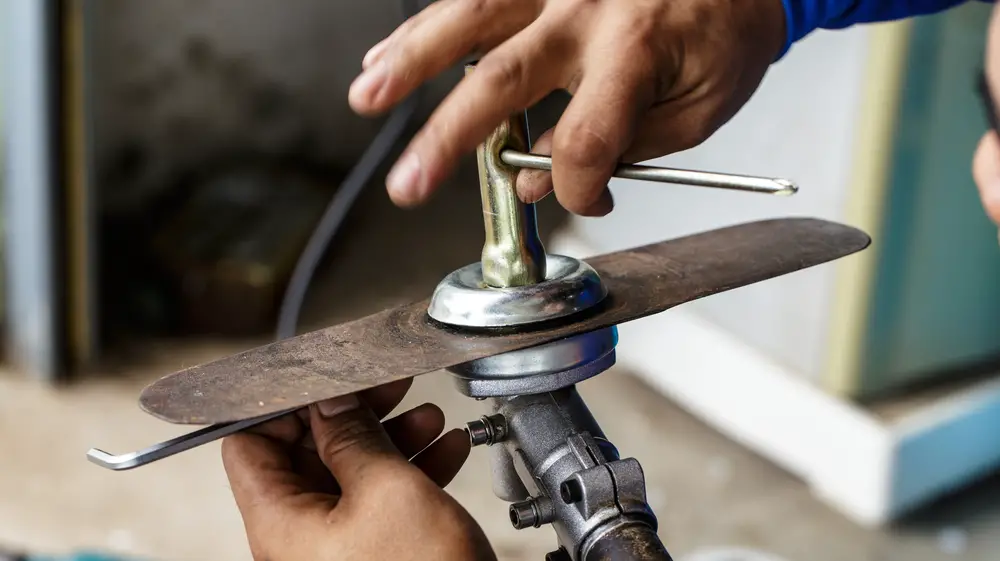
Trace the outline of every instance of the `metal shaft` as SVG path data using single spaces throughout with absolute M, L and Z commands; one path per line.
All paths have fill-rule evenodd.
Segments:
M 626 164 L 620 164 L 612 175 L 618 178 L 727 189 L 785 196 L 796 194 L 798 188 L 796 184 L 786 179 L 760 177 L 699 171 Z M 501 150 L 500 158 L 504 163 L 517 168 L 526 168 L 544 170 L 552 170 L 552 159 L 547 156 L 527 153 L 513 148 Z
M 546 273 L 546 262 L 545 251 L 537 230 L 535 205 L 522 202 L 516 194 L 516 181 L 519 169 L 503 162 L 500 156 L 503 149 L 529 150 L 529 143 L 526 114 L 522 112 L 509 118 L 492 132 L 488 138 L 477 148 L 477 157 L 486 239 L 481 258 L 483 280 L 490 287 L 503 288 L 535 284 L 544 280 Z M 466 74 L 474 72 L 474 65 L 466 65 Z
M 492 398 L 490 404 L 492 414 L 478 421 L 494 425 L 493 433 L 503 436 L 489 440 L 495 495 L 510 502 L 511 523 L 518 529 L 551 525 L 568 561 L 668 561 L 670 557 L 656 535 L 657 521 L 647 502 L 644 473 L 635 458 L 622 459 L 614 445 L 609 441 L 573 385 L 552 392 Z

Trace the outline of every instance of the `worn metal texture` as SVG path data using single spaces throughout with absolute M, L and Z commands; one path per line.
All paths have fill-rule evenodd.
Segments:
M 690 301 L 828 262 L 867 248 L 871 239 L 862 231 L 835 223 L 806 217 L 759 221 L 720 229 L 588 259 L 608 287 L 609 295 L 601 305 L 563 323 L 542 325 L 532 330 L 506 333 L 461 331 L 439 325 L 427 316 L 428 300 L 414 303 L 240 353 L 227 358 L 171 374 L 146 387 L 139 400 L 143 410 L 166 421 L 183 424 L 204 424 L 236 421 L 296 407 L 510 351 L 527 348 L 651 315 Z
M 610 531 L 600 537 L 589 551 L 583 561 L 672 561 L 671 557 L 655 532 L 648 526 L 641 524 L 631 524 L 621 526 Z

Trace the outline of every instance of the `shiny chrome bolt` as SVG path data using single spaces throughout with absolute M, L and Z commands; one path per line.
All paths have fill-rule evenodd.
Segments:
M 467 423 L 466 430 L 470 437 L 470 442 L 473 447 L 483 445 L 491 445 L 503 441 L 507 435 L 507 425 L 505 417 L 499 414 L 488 416 L 484 416 L 477 420 L 473 421 Z

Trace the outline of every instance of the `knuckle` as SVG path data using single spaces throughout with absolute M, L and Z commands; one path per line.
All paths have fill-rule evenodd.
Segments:
M 368 449 L 373 447 L 383 436 L 381 425 L 361 418 L 345 418 L 338 421 L 335 426 L 326 427 L 318 434 L 313 434 L 319 452 L 328 458 L 338 456 L 349 450 L 357 448 Z
M 669 15 L 671 7 L 668 3 L 660 6 L 652 13 L 648 10 L 631 10 L 618 14 L 619 24 L 629 30 L 629 35 L 621 38 L 621 44 L 627 46 L 630 51 L 635 50 L 639 53 L 653 54 L 655 46 L 662 44 L 663 28 L 663 23 Z
M 574 214 L 586 215 L 594 205 L 600 201 L 606 186 L 605 174 L 609 175 L 619 155 L 616 144 L 612 141 L 596 127 L 589 123 L 567 127 L 558 131 L 553 141 L 553 158 L 556 165 L 571 170 L 572 184 L 557 180 L 555 184 L 555 196 L 560 205 Z
M 440 114 L 432 117 L 413 139 L 412 145 L 420 148 L 421 158 L 425 159 L 429 156 L 437 155 L 443 158 L 453 157 L 456 151 L 454 139 L 457 128 L 450 125 L 452 118 L 450 114 Z M 421 162 L 426 166 L 428 162 Z
M 563 162 L 577 168 L 589 168 L 601 165 L 617 156 L 615 147 L 604 134 L 599 133 L 594 126 L 589 124 L 567 126 L 562 135 L 558 133 L 553 142 L 553 153 Z
M 487 56 L 477 66 L 475 74 L 480 77 L 488 88 L 497 91 L 508 91 L 515 88 L 523 82 L 525 77 L 525 70 L 524 63 L 516 57 Z

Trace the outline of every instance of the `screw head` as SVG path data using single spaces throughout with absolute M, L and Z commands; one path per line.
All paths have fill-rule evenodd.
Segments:
M 502 441 L 507 437 L 507 430 L 506 419 L 499 414 L 488 416 L 484 416 L 477 420 L 466 423 L 466 431 L 470 437 L 470 442 L 473 447 L 483 445 L 492 445 Z
M 570 478 L 563 482 L 560 486 L 560 495 L 565 504 L 574 504 L 583 499 L 583 489 L 580 481 L 574 478 Z
M 514 528 L 519 530 L 531 527 L 537 527 L 540 525 L 539 514 L 534 500 L 530 499 L 511 504 L 509 508 L 509 516 L 511 523 Z

